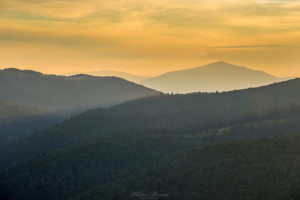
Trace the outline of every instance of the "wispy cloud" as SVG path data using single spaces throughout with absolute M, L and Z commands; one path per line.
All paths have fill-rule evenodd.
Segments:
M 60 22 L 65 21 L 73 21 L 72 19 L 64 18 L 60 18 L 48 16 L 46 16 L 39 14 L 32 13 L 24 11 L 16 10 L 5 10 L 1 12 L 0 13 L 0 17 L 3 19 L 13 20 L 30 21 L 56 21 Z
M 8 62 L 17 58 L 12 49 L 6 50 L 10 45 L 21 46 L 25 52 L 27 46 L 41 56 L 40 49 L 46 49 L 50 46 L 61 51 L 78 58 L 74 51 L 79 52 L 83 63 L 91 57 L 100 60 L 106 58 L 140 60 L 144 59 L 153 60 L 157 59 L 174 60 L 173 64 L 177 63 L 178 59 L 184 60 L 188 63 L 206 60 L 219 61 L 217 60 L 236 61 L 243 65 L 253 61 L 264 63 L 271 60 L 277 65 L 284 62 L 295 62 L 297 57 L 295 47 L 300 46 L 300 28 L 299 24 L 300 12 L 300 5 L 258 5 L 252 0 L 219 0 L 215 1 L 203 0 L 121 0 L 11 0 L 0 0 L 0 41 L 7 44 L 6 46 L 0 45 L 1 52 L 11 52 L 11 54 L 5 54 Z M 24 56 L 21 60 L 30 63 L 33 58 Z M 163 70 L 166 64 L 156 68 Z M 0 54 L 1 64 L 4 59 Z M 50 52 L 45 50 L 45 56 Z M 185 64 L 181 66 L 186 69 Z M 276 55 L 276 60 L 272 58 Z
M 52 0 L 17 0 L 21 2 L 32 3 L 40 3 L 50 1 Z
M 275 44 L 271 45 L 249 45 L 233 46 L 214 46 L 211 48 L 274 48 L 283 47 L 283 45 Z

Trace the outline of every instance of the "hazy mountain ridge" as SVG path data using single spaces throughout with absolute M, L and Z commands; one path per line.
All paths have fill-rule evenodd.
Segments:
M 233 90 L 244 89 L 252 87 L 257 87 L 270 84 L 275 82 L 279 82 L 287 80 L 292 79 L 292 77 L 284 78 L 279 78 L 266 73 L 266 72 L 249 69 L 245 67 L 236 66 L 225 62 L 216 62 L 200 67 L 170 72 L 168 72 L 162 75 L 140 82 L 140 84 L 147 86 L 147 87 L 156 89 L 160 91 L 169 93 L 174 92 L 174 93 L 201 92 L 229 91 Z
M 2 148 L 10 143 L 14 141 L 19 141 L 17 140 L 23 139 L 37 132 L 50 127 L 57 123 L 61 122 L 68 117 L 67 115 L 53 111 L 41 108 L 30 106 L 12 103 L 6 101 L 0 100 L 0 148 Z
M 0 68 L 0 75 L 17 76 L 43 76 L 43 74 L 42 73 L 31 70 L 20 70 L 16 68 L 8 68 L 6 69 L 1 70 Z
M 27 70 L 10 69 L 0 70 L 0 98 L 13 102 L 42 107 L 53 110 L 56 110 L 69 113 L 78 113 L 92 108 L 101 107 L 107 107 L 129 100 L 134 99 L 148 95 L 158 94 L 159 92 L 153 90 L 140 85 L 138 85 L 120 78 L 112 77 L 99 77 L 84 75 L 78 75 L 69 77 L 52 75 L 44 75 L 38 72 Z
M 123 72 L 111 70 L 104 70 L 100 71 L 93 71 L 84 73 L 80 72 L 69 72 L 61 74 L 61 75 L 68 76 L 73 76 L 79 74 L 85 74 L 95 76 L 110 76 L 122 78 L 129 81 L 136 83 L 137 83 L 150 78 L 151 77 L 143 76 L 134 75 L 132 74 Z
M 252 121 L 259 120 L 259 116 L 263 115 L 270 110 L 282 108 L 287 108 L 292 105 L 300 105 L 300 79 L 293 80 L 262 87 L 222 93 L 199 93 L 183 95 L 172 95 L 162 94 L 155 96 L 151 96 L 126 102 L 107 109 L 96 109 L 90 110 L 80 115 L 65 121 L 15 144 L 7 146 L 0 157 L 1 164 L 0 168 L 6 168 L 12 164 L 39 154 L 44 153 L 89 141 L 101 136 L 111 134 L 117 132 L 131 130 L 181 130 L 185 133 L 187 128 L 192 127 L 199 131 L 209 128 L 214 128 L 238 122 L 245 119 Z M 247 119 L 249 115 L 253 117 Z

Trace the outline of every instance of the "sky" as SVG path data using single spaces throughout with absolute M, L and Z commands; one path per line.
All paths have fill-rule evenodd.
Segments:
M 300 76 L 300 2 L 275 2 L 244 0 L 112 0 L 0 0 L 0 69 L 9 68 L 30 69 L 49 74 L 58 74 L 74 71 L 84 72 L 106 70 L 116 70 L 144 76 L 155 76 L 171 71 L 197 67 L 214 62 L 223 61 L 252 69 L 264 71 L 278 77 Z

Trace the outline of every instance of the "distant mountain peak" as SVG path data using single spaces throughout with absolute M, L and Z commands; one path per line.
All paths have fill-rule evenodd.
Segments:
M 217 62 L 208 64 L 201 67 L 197 67 L 200 68 L 204 68 L 208 67 L 206 68 L 210 67 L 211 69 L 211 67 L 216 68 L 229 68 L 227 67 L 234 68 L 246 68 L 243 66 L 239 66 L 223 61 L 219 61 Z
M 187 93 L 182 91 L 195 92 L 201 91 L 203 92 L 226 91 L 234 90 L 239 89 L 244 89 L 252 87 L 257 87 L 270 84 L 281 81 L 288 80 L 287 78 L 279 78 L 265 72 L 244 67 L 245 66 L 239 66 L 223 61 L 220 61 L 212 63 L 199 67 L 193 68 L 169 72 L 159 76 L 145 80 L 139 83 L 145 86 L 151 88 L 164 92 L 170 92 Z
M 233 64 L 223 61 L 217 61 L 219 62 L 211 63 L 212 64 L 219 64 L 217 63 L 222 64 L 228 64 L 232 65 Z

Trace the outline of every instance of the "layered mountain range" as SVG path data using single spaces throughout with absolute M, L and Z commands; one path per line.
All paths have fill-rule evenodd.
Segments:
M 8 69 L 0 70 L 0 98 L 7 100 L 12 102 L 41 107 L 71 114 L 76 114 L 92 108 L 103 107 L 108 107 L 125 101 L 142 97 L 149 95 L 159 94 L 159 92 L 117 77 L 98 77 L 80 74 L 68 77 L 52 75 L 47 75 L 37 72 L 28 70 Z
M 84 74 L 96 76 L 108 76 L 119 77 L 145 86 L 165 93 L 178 93 L 183 94 L 193 92 L 204 92 L 227 91 L 250 88 L 251 87 L 257 87 L 287 80 L 293 79 L 294 77 L 279 78 L 277 77 L 262 71 L 255 70 L 241 66 L 237 66 L 223 61 L 212 63 L 203 66 L 189 69 L 175 71 L 171 71 L 155 77 L 138 76 L 127 73 L 111 70 L 95 71 L 84 73 Z M 65 73 L 62 75 L 71 75 L 80 74 L 80 72 L 71 72 Z

